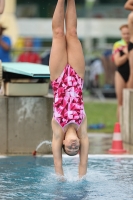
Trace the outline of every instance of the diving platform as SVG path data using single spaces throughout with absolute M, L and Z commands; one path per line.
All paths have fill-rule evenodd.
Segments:
M 6 96 L 44 96 L 48 94 L 49 84 L 50 79 L 50 75 L 49 66 L 40 64 L 26 63 L 15 62 L 11 63 L 5 63 L 3 62 L 0 67 L 0 82 L 3 88 L 4 94 Z

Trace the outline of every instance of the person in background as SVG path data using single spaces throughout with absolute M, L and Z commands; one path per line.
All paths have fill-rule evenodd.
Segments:
M 11 41 L 9 37 L 5 35 L 3 35 L 4 30 L 6 30 L 6 29 L 1 23 L 0 25 L 0 60 L 3 62 L 11 62 L 10 52 L 11 50 Z
M 128 24 L 130 35 L 130 41 L 128 47 L 128 53 L 130 68 L 130 75 L 128 84 L 130 88 L 133 88 L 133 12 L 131 12 L 128 17 Z M 127 0 L 127 1 L 124 6 L 124 8 L 128 10 L 133 11 L 133 0 Z
M 100 75 L 103 74 L 103 67 L 101 59 L 99 57 L 95 57 L 97 58 L 91 60 L 90 65 L 90 75 L 89 77 L 92 89 L 93 88 L 100 88 Z
M 25 50 L 24 52 L 20 54 L 17 61 L 19 62 L 23 62 L 36 63 L 41 63 L 41 58 L 37 53 L 33 51 L 33 42 L 32 38 L 26 38 L 24 42 L 24 46 Z
M 117 109 L 117 118 L 119 122 L 120 120 L 120 107 L 122 106 L 123 100 L 123 89 L 129 87 L 129 82 L 130 70 L 128 56 L 128 46 L 130 38 L 129 30 L 128 25 L 129 24 L 125 24 L 120 27 L 121 35 L 122 39 L 116 42 L 113 47 L 113 59 L 115 64 L 117 68 L 116 67 L 115 78 L 115 87 L 118 104 Z
M 4 10 L 5 4 L 5 0 L 0 0 L 0 14 L 2 14 Z
M 47 50 L 43 55 L 42 53 L 41 60 L 43 65 L 49 65 L 50 54 L 50 50 Z
M 111 47 L 107 47 L 103 53 L 103 55 L 101 57 L 102 64 L 104 69 L 104 76 L 105 74 L 104 79 L 105 83 L 104 88 L 108 88 L 109 89 L 114 88 L 114 78 L 116 67 L 113 61 L 112 60 L 112 47 L 110 48 Z
M 15 50 L 13 54 L 14 58 L 14 61 L 18 60 L 19 55 L 23 53 L 24 49 L 24 38 L 20 36 L 21 37 L 18 37 L 16 42 L 14 46 L 14 50 Z

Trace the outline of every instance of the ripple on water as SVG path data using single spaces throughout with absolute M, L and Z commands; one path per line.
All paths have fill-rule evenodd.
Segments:
M 26 156 L 20 157 L 7 157 L 7 159 L 1 159 L 0 166 L 0 196 L 2 200 L 9 199 L 18 200 L 37 200 L 35 199 L 44 200 L 58 200 L 62 199 L 67 200 L 117 200 L 126 200 L 124 199 L 133 200 L 133 189 L 132 185 L 133 179 L 133 172 L 132 168 L 133 162 L 133 158 L 117 158 L 113 157 L 107 158 L 99 158 L 101 159 L 90 157 L 88 164 L 88 172 L 86 176 L 79 180 L 78 177 L 78 167 L 79 157 L 68 158 L 70 157 L 63 157 L 63 164 L 65 175 L 64 177 L 60 177 L 55 175 L 54 169 L 53 158 L 51 157 L 39 157 L 35 158 Z

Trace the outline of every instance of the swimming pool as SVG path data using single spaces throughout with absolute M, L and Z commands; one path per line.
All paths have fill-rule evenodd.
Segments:
M 6 200 L 10 199 L 15 200 L 58 200 L 62 199 L 67 200 L 128 200 L 133 200 L 133 156 L 117 156 L 113 157 L 108 155 L 104 156 L 103 155 L 97 156 L 90 155 L 88 165 L 88 172 L 85 178 L 79 181 L 77 176 L 78 170 L 78 156 L 71 157 L 63 156 L 63 162 L 66 181 L 64 182 L 59 181 L 57 176 L 55 175 L 54 170 L 53 160 L 52 156 L 40 157 L 35 158 L 31 156 L 20 156 L 0 157 L 0 200 Z

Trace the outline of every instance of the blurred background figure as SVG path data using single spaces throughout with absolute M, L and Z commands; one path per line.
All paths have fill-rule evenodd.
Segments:
M 25 41 L 23 37 L 18 37 L 15 43 L 14 47 L 13 51 L 14 49 L 13 54 L 13 60 L 16 61 L 20 55 L 21 54 L 24 52 L 24 44 L 25 46 L 24 41 Z
M 4 30 L 6 30 L 6 26 L 5 28 L 1 23 L 0 25 L 0 60 L 3 62 L 11 62 L 11 58 L 10 54 L 11 48 L 11 41 L 10 37 L 7 36 L 3 34 Z
M 17 61 L 19 62 L 23 62 L 36 63 L 41 63 L 41 58 L 38 53 L 34 52 L 33 45 L 33 39 L 31 38 L 25 38 L 24 45 L 25 52 L 24 50 L 24 52 L 19 55 L 21 56 L 19 56 Z
M 43 65 L 49 65 L 50 54 L 50 50 L 48 50 L 44 52 L 41 56 L 41 61 Z
M 5 4 L 5 0 L 0 0 L 0 14 L 2 14 L 4 10 Z
M 124 8 L 131 11 L 131 12 L 128 16 L 128 24 L 130 35 L 130 41 L 128 47 L 129 60 L 130 66 L 130 74 L 128 84 L 130 88 L 133 88 L 133 11 L 132 13 L 133 9 L 133 0 L 127 0 L 127 1 L 124 6 Z
M 92 59 L 90 62 L 90 78 L 89 76 L 91 87 L 95 88 L 99 88 L 100 86 L 100 75 L 104 73 L 103 68 L 103 66 L 100 58 L 94 58 L 96 59 Z
M 113 59 L 116 66 L 115 79 L 115 87 L 117 99 L 117 118 L 119 122 L 120 118 L 120 107 L 122 106 L 123 100 L 123 89 L 128 87 L 129 76 L 130 74 L 130 70 L 128 58 L 128 46 L 130 38 L 129 29 L 127 24 L 125 24 L 120 27 L 121 35 L 122 39 L 116 42 L 113 47 Z
M 105 83 L 105 87 L 112 88 L 114 87 L 114 80 L 115 68 L 116 70 L 114 63 L 112 59 L 112 50 L 110 49 L 106 49 L 103 53 L 102 57 L 101 58 L 104 70 L 105 75 L 104 77 Z

